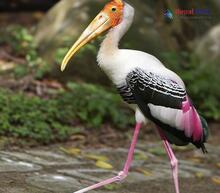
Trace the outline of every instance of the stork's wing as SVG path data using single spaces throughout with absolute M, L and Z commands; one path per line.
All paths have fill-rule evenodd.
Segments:
M 170 108 L 181 109 L 182 107 L 182 102 L 185 100 L 186 96 L 186 92 L 184 88 L 176 83 L 175 81 L 158 75 L 151 72 L 146 73 L 142 69 L 136 68 L 135 70 L 130 73 L 127 77 L 127 82 L 130 88 L 134 93 L 138 94 L 145 103 L 157 105 Z
M 127 83 L 135 99 L 136 104 L 137 104 L 145 116 L 155 122 L 161 126 L 169 127 L 182 132 L 186 138 L 192 139 L 194 141 L 202 141 L 203 131 L 201 122 L 199 116 L 188 97 L 184 87 L 180 85 L 174 80 L 150 72 L 146 72 L 139 68 L 138 68 L 129 73 L 127 77 Z M 175 132 L 174 130 L 169 132 Z

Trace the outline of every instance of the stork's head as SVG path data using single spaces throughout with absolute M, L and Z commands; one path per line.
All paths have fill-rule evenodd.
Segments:
M 123 0 L 112 0 L 112 1 L 105 5 L 104 9 L 99 13 L 86 29 L 82 34 L 80 37 L 68 52 L 63 61 L 61 67 L 61 69 L 63 72 L 66 66 L 69 61 L 78 50 L 93 39 L 104 32 L 119 25 L 123 18 L 123 14 L 124 6 Z

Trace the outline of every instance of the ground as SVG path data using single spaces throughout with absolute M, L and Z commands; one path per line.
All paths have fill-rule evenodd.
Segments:
M 114 176 L 122 167 L 128 150 L 124 148 L 92 148 L 78 149 L 73 147 L 61 145 L 54 145 L 56 146 L 30 149 L 23 149 L 8 151 L 0 151 L 0 193 L 71 193 L 82 188 L 106 178 Z M 165 153 L 162 148 L 162 144 L 157 142 L 146 142 L 142 140 L 138 144 L 136 149 L 135 158 L 128 178 L 122 183 L 102 188 L 96 191 L 90 191 L 93 193 L 97 192 L 108 193 L 118 192 L 129 193 L 170 193 L 174 192 L 169 163 Z M 220 192 L 219 178 L 220 174 L 219 162 L 220 152 L 220 145 L 206 145 L 210 154 L 204 155 L 199 150 L 195 150 L 193 146 L 186 148 L 174 148 L 180 163 L 180 185 L 181 193 L 216 193 Z

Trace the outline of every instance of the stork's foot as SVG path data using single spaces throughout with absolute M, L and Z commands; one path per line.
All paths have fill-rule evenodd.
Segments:
M 120 171 L 118 175 L 112 178 L 105 180 L 101 182 L 88 187 L 78 191 L 74 192 L 75 193 L 84 193 L 98 188 L 111 184 L 115 182 L 122 182 L 128 175 L 128 173 L 123 171 Z
M 120 182 L 126 179 L 128 175 L 129 174 L 123 171 L 122 171 L 118 173 L 118 181 Z

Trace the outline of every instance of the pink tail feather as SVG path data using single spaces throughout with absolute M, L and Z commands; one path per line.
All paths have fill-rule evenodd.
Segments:
M 192 137 L 194 142 L 199 141 L 203 138 L 203 130 L 200 118 L 196 110 L 192 104 L 191 103 L 189 98 L 187 98 L 187 100 L 183 102 L 182 107 L 183 116 L 182 119 L 182 123 L 181 125 L 184 130 L 187 137 Z

